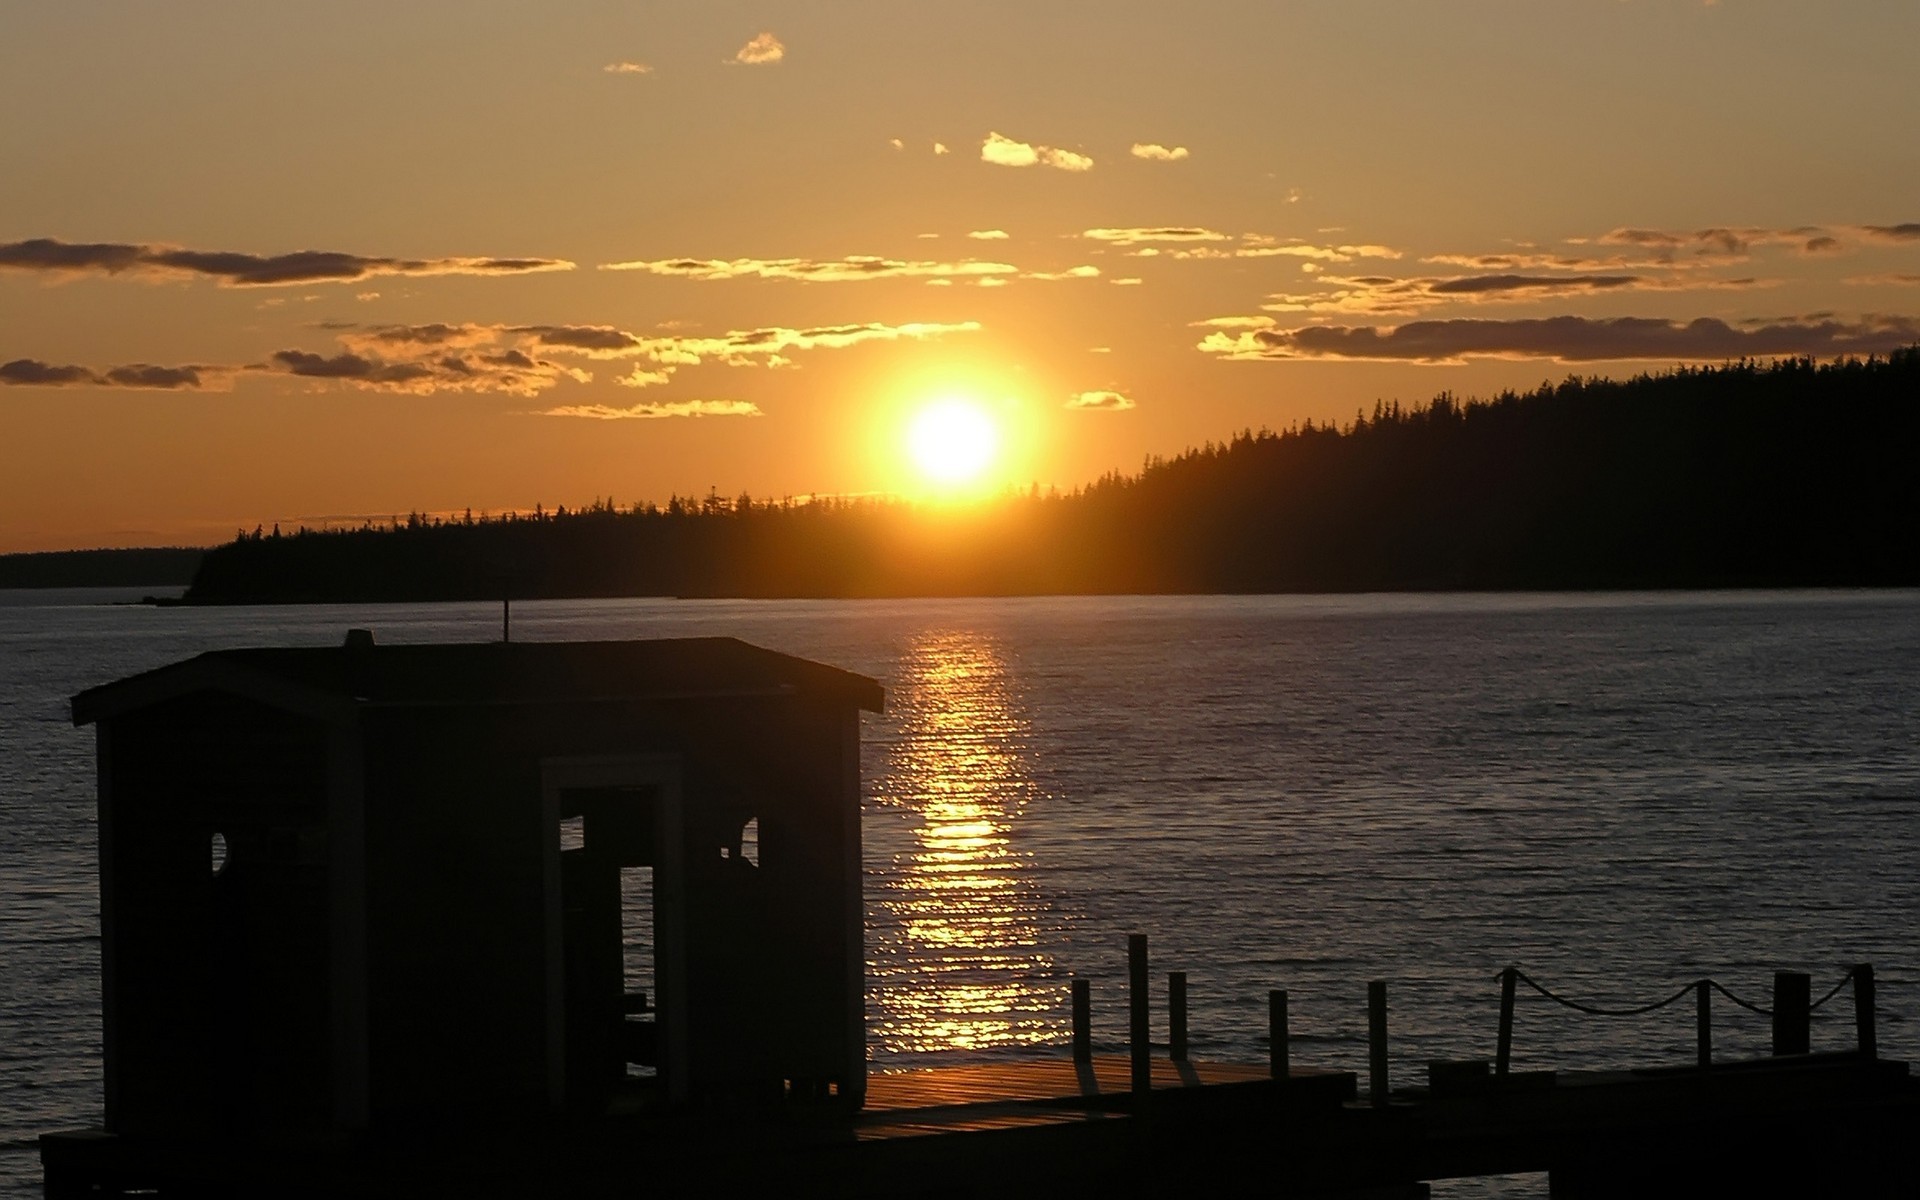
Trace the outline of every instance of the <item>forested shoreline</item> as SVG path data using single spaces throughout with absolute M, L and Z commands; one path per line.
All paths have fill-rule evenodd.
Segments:
M 1463 401 L 1444 393 L 1422 406 L 1379 405 L 1349 423 L 1249 432 L 1063 493 L 1032 491 L 961 511 L 880 499 L 773 501 L 716 496 L 623 507 L 610 502 L 493 518 L 408 518 L 352 530 L 255 531 L 208 552 L 186 597 L 191 604 L 618 596 L 849 597 L 1074 593 L 1199 593 L 1920 585 L 1920 348 L 1882 359 L 1728 364 L 1616 380 L 1572 378 L 1531 391 Z

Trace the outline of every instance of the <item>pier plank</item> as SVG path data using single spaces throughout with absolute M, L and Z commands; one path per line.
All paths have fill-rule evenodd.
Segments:
M 1131 1088 L 1131 1064 L 1128 1058 L 1107 1055 L 1082 1062 L 1061 1058 L 932 1068 L 868 1076 L 865 1110 L 869 1113 L 991 1103 L 1070 1103 L 1129 1095 Z M 1269 1067 L 1262 1065 L 1155 1060 L 1152 1065 L 1152 1085 L 1155 1091 L 1269 1083 Z M 1352 1074 L 1297 1066 L 1291 1071 L 1290 1079 L 1336 1089 Z

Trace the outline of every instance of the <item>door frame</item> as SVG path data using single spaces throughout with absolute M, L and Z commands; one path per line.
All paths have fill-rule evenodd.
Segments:
M 682 763 L 677 754 L 554 756 L 541 760 L 545 945 L 546 1043 L 549 1103 L 558 1110 L 566 1098 L 565 979 L 560 834 L 560 792 L 575 789 L 649 789 L 654 797 L 654 836 L 657 860 L 653 867 L 656 1018 L 661 1054 L 659 1072 L 668 1102 L 678 1104 L 687 1097 L 686 943 Z

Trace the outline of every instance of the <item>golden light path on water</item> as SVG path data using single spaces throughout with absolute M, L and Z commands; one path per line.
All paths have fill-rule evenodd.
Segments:
M 1030 859 L 1015 845 L 1015 831 L 1036 787 L 1024 755 L 1028 732 L 1001 649 L 988 634 L 947 630 L 921 635 L 910 644 L 889 702 L 897 723 L 884 774 L 875 781 L 875 801 L 894 810 L 906 828 L 881 883 L 868 944 L 876 974 L 869 995 L 870 1037 L 878 1054 L 909 1055 L 925 1051 L 982 1050 L 1038 1043 L 1058 1036 L 1049 1015 L 1061 991 L 1051 958 L 1038 945 L 1046 905 L 1032 877 Z

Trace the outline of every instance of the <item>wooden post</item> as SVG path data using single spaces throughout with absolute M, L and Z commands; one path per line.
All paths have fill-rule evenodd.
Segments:
M 1370 1097 L 1373 1107 L 1385 1107 L 1389 1101 L 1388 1070 L 1386 985 L 1384 981 L 1371 981 L 1368 986 L 1370 1061 Z
M 1169 972 L 1169 1056 L 1172 1061 L 1183 1062 L 1188 1058 L 1187 997 L 1187 974 L 1183 971 Z
M 1877 1038 L 1875 1020 L 1875 993 L 1873 968 L 1871 964 L 1860 964 L 1854 967 L 1852 974 L 1852 987 L 1854 1000 L 1859 1052 L 1863 1058 L 1877 1059 Z
M 1697 1044 L 1697 1066 L 1704 1071 L 1711 1067 L 1711 987 L 1709 979 L 1701 979 L 1696 984 L 1697 1000 L 1696 1004 Z
M 1090 1000 L 1090 982 L 1082 977 L 1071 980 L 1072 1038 L 1072 1056 L 1075 1063 L 1091 1062 Z
M 1290 1043 L 1288 1001 L 1287 990 L 1275 989 L 1269 991 L 1269 1015 L 1270 1071 L 1272 1078 L 1284 1083 L 1290 1079 Z
M 1808 1053 L 1810 1049 L 1811 976 L 1803 973 L 1780 971 L 1775 974 L 1773 1001 L 1773 1022 L 1772 1053 L 1777 1056 Z
M 1496 1052 L 1496 1075 L 1502 1077 L 1509 1074 L 1510 1067 L 1516 987 L 1518 973 L 1517 968 L 1510 967 L 1502 972 L 1502 988 Z
M 1148 946 L 1147 935 L 1133 933 L 1129 938 L 1129 980 L 1131 1087 L 1137 1114 L 1145 1111 L 1150 1099 L 1152 1072 L 1150 1040 Z

